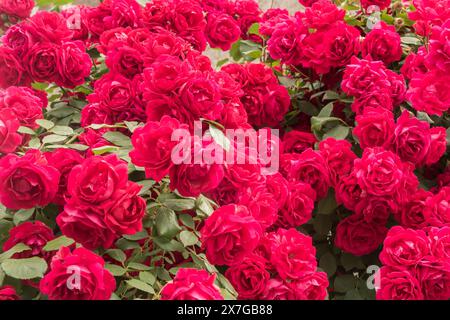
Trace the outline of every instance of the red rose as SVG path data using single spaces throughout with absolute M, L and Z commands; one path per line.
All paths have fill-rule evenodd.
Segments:
M 445 154 L 447 145 L 446 140 L 446 129 L 443 127 L 434 127 L 429 130 L 431 137 L 431 141 L 430 146 L 425 162 L 426 165 L 430 165 L 438 162 L 441 157 Z
M 284 229 L 280 228 L 270 236 L 273 240 L 270 247 L 271 251 L 270 262 L 271 262 L 282 279 L 300 279 L 305 272 L 316 271 L 317 263 L 315 255 L 316 251 L 312 243 L 312 238 L 301 233 L 295 229 Z
M 35 129 L 39 127 L 35 122 L 35 120 L 43 118 L 42 110 L 44 107 L 42 99 L 38 96 L 36 92 L 31 89 L 24 87 L 9 87 L 5 90 L 0 90 L 0 108 L 1 112 L 12 112 L 19 121 L 21 125 Z
M 401 116 L 397 119 L 397 123 L 394 132 L 393 148 L 403 161 L 409 161 L 417 165 L 423 164 L 428 154 L 431 143 L 431 136 L 428 122 L 421 121 L 414 117 L 411 117 L 408 111 L 404 111 Z
M 448 259 L 444 260 L 437 260 L 433 257 L 429 259 L 424 259 L 417 268 L 417 278 L 420 284 L 422 291 L 425 300 L 450 300 L 450 264 Z
M 49 300 L 109 300 L 116 287 L 115 279 L 110 272 L 104 268 L 105 262 L 101 257 L 84 248 L 77 248 L 71 253 L 67 247 L 62 247 L 54 257 L 50 266 L 50 270 L 40 282 L 40 289 L 42 293 L 48 296 Z M 80 277 L 78 281 L 74 277 L 76 274 Z
M 312 188 L 316 191 L 318 200 L 322 198 L 327 194 L 330 183 L 330 173 L 326 162 L 322 154 L 311 149 L 307 149 L 302 153 L 293 161 L 288 173 L 288 179 L 291 180 L 303 182 L 311 185 Z
M 325 300 L 328 294 L 327 289 L 329 283 L 327 274 L 324 272 L 308 272 L 303 274 L 300 278 L 294 281 L 289 283 L 288 286 L 292 289 L 296 296 L 296 300 Z
M 109 209 L 105 213 L 105 224 L 112 230 L 119 235 L 130 235 L 142 231 L 142 221 L 146 211 L 146 201 L 138 195 L 141 189 L 139 185 L 129 181 L 127 188 L 117 192 L 111 200 L 112 204 Z
M 95 103 L 91 103 L 86 105 L 81 111 L 81 125 L 84 129 L 92 124 L 107 124 L 114 125 L 114 117 L 111 111 L 102 104 L 97 102 Z
M 161 290 L 161 300 L 224 300 L 218 288 L 214 285 L 215 275 L 211 275 L 205 270 L 200 270 L 189 268 L 180 268 L 172 282 L 167 283 Z
M 410 195 L 406 203 L 401 206 L 400 217 L 397 218 L 400 222 L 402 226 L 415 229 L 421 229 L 429 225 L 428 224 L 424 212 L 426 208 L 425 205 L 426 199 L 432 195 L 432 193 L 419 188 L 414 194 Z
M 307 31 L 306 27 L 292 19 L 286 19 L 276 25 L 270 38 L 267 43 L 269 52 L 271 57 L 276 60 L 280 60 L 284 63 L 290 65 L 299 65 L 304 58 L 304 55 L 302 46 L 302 42 L 306 35 Z
M 422 289 L 418 280 L 417 280 L 413 271 L 404 267 L 383 267 L 377 272 L 380 279 L 380 287 L 376 291 L 376 300 L 423 300 Z
M 121 75 L 115 72 L 111 72 L 104 75 L 94 83 L 94 93 L 88 96 L 88 101 L 92 103 L 98 102 L 105 106 L 108 109 L 113 112 L 122 113 L 132 110 L 139 103 L 136 92 L 138 89 L 135 83 Z
M 278 207 L 280 208 L 284 206 L 288 197 L 289 191 L 289 184 L 287 180 L 279 173 L 274 173 L 276 174 L 266 176 L 266 186 L 269 191 L 273 194 L 278 203 Z
M 43 223 L 39 221 L 33 222 L 25 222 L 9 230 L 9 237 L 7 241 L 3 244 L 3 250 L 6 251 L 10 249 L 20 242 L 31 248 L 28 250 L 14 254 L 14 258 L 18 259 L 27 258 L 35 256 L 45 257 L 48 258 L 49 256 L 49 252 L 45 252 L 42 250 L 48 241 L 53 240 L 55 237 L 52 230 Z
M 234 265 L 227 269 L 225 275 L 238 293 L 238 299 L 259 299 L 266 289 L 267 283 L 270 278 L 270 274 L 267 270 L 266 266 L 267 262 L 264 258 L 254 254 L 252 254 L 245 257 L 242 262 Z
M 422 74 L 428 72 L 428 68 L 424 65 L 424 60 L 428 53 L 426 48 L 424 46 L 420 46 L 416 54 L 412 52 L 407 55 L 403 65 L 400 70 L 402 74 L 405 78 L 409 80 L 415 77 L 415 73 Z
M 16 57 L 22 58 L 26 53 L 36 42 L 36 40 L 32 33 L 29 25 L 25 23 L 20 23 L 10 27 L 6 32 L 2 39 L 5 46 L 11 48 L 14 52 Z
M 405 97 L 412 103 L 413 108 L 419 111 L 423 111 L 431 115 L 436 115 L 440 116 L 450 108 L 450 75 L 437 71 L 432 71 L 422 74 L 415 73 L 409 84 L 409 88 Z
M 28 72 L 31 77 L 34 81 L 41 82 L 54 82 L 59 81 L 58 64 L 60 54 L 59 51 L 59 47 L 54 44 L 50 43 L 36 43 L 28 52 L 24 58 L 25 64 Z
M 64 211 L 59 214 L 56 219 L 57 224 L 61 230 L 62 234 L 73 239 L 88 249 L 93 250 L 101 247 L 105 249 L 110 248 L 117 238 L 116 234 L 108 228 L 105 222 L 105 212 L 99 208 L 95 207 L 82 206 L 78 206 L 69 202 L 64 207 Z M 114 205 L 114 203 L 108 203 L 108 205 Z
M 283 135 L 283 146 L 284 152 L 289 153 L 301 153 L 309 148 L 313 148 L 317 140 L 313 133 L 295 130 L 292 130 Z
M 199 147 L 201 153 L 210 148 L 214 149 L 213 143 L 203 147 L 197 145 L 197 141 L 190 145 L 192 147 L 190 160 L 194 163 L 192 164 L 184 164 L 186 163 L 174 164 L 169 170 L 170 184 L 170 188 L 172 191 L 177 190 L 182 196 L 191 197 L 196 197 L 202 193 L 211 191 L 217 187 L 224 177 L 224 169 L 222 164 L 213 163 L 209 164 L 205 161 L 199 164 L 195 163 L 197 152 L 196 147 Z M 187 157 L 184 153 L 182 157 Z
M 355 153 L 351 150 L 352 146 L 347 140 L 337 140 L 331 137 L 329 137 L 319 143 L 319 149 L 321 153 L 325 159 L 330 173 L 331 183 L 334 187 L 341 178 L 349 174 L 352 170 L 354 161 L 357 157 Z
M 22 143 L 22 137 L 17 131 L 20 125 L 19 121 L 18 121 L 16 116 L 8 109 L 2 110 L 0 106 L 1 113 L 0 114 L 0 153 L 7 153 L 14 152 L 18 146 Z
M 295 292 L 289 286 L 280 279 L 270 279 L 267 283 L 265 291 L 262 297 L 260 298 L 263 300 L 295 300 L 296 298 Z
M 243 105 L 240 100 L 237 98 L 229 101 L 228 103 L 224 104 L 221 114 L 220 118 L 220 122 L 225 128 L 229 128 L 233 129 L 242 128 L 248 126 L 248 116 L 246 111 Z
M 347 94 L 358 98 L 369 92 L 378 91 L 381 89 L 385 89 L 390 87 L 390 83 L 386 71 L 387 70 L 384 64 L 380 61 L 374 61 L 362 59 L 361 60 L 356 57 L 353 57 L 350 64 L 346 66 L 343 77 L 343 80 L 341 86 L 343 91 Z
M 284 206 L 280 210 L 280 222 L 282 226 L 295 228 L 304 224 L 310 220 L 312 216 L 312 212 L 314 209 L 314 204 L 316 197 L 316 192 L 312 189 L 310 185 L 305 183 L 299 182 L 289 182 L 289 193 Z
M 394 26 L 389 26 L 383 20 L 375 25 L 373 29 L 368 33 L 362 43 L 362 56 L 364 57 L 370 55 L 372 59 L 382 61 L 387 65 L 393 62 L 400 60 L 402 55 L 402 51 L 400 35 L 396 31 Z
M 7 88 L 13 86 L 24 84 L 25 81 L 24 76 L 24 70 L 21 63 L 17 59 L 14 53 L 13 49 L 4 46 L 0 46 L 0 73 L 3 75 L 0 78 L 0 88 Z
M 450 258 L 450 227 L 446 226 L 441 228 L 437 228 L 433 227 L 428 230 L 428 236 L 430 240 L 431 245 L 430 246 L 432 254 L 439 259 L 445 260 Z
M 224 51 L 231 49 L 231 45 L 239 39 L 241 31 L 239 26 L 233 18 L 233 17 L 227 14 L 208 14 L 207 18 L 206 35 L 208 42 L 212 48 L 220 48 Z
M 359 201 L 356 205 L 355 209 L 355 213 L 360 215 L 364 217 L 365 221 L 371 224 L 385 225 L 390 216 L 391 213 L 397 213 L 398 209 L 398 205 L 396 200 L 386 197 L 366 196 Z
M 74 167 L 71 171 L 68 179 L 67 190 L 70 196 L 70 201 L 75 203 L 89 207 L 93 210 L 102 209 L 100 206 L 104 203 L 108 203 L 112 196 L 119 192 L 121 189 L 126 187 L 128 179 L 128 168 L 127 163 L 121 160 L 115 155 L 109 155 L 105 156 L 95 156 L 85 159 L 83 163 Z
M 426 199 L 425 203 L 424 214 L 426 218 L 427 223 L 432 226 L 440 227 L 444 225 L 450 225 L 450 206 L 448 205 L 450 201 L 450 187 L 442 187 L 437 194 L 430 197 Z
M 249 210 L 251 214 L 261 225 L 265 229 L 271 226 L 277 220 L 278 216 L 278 203 L 274 196 L 267 188 L 264 183 L 258 183 L 256 182 L 247 187 L 240 190 L 237 195 L 238 203 L 240 205 L 246 206 Z
M 353 170 L 350 174 L 342 178 L 338 183 L 335 189 L 337 203 L 342 204 L 349 210 L 354 210 L 356 206 L 361 200 L 363 195 L 363 191 L 359 184 L 358 185 L 358 180 L 354 171 Z
M 50 203 L 53 199 L 58 189 L 58 184 L 60 175 L 56 168 L 50 166 L 45 158 L 38 150 L 28 150 L 22 158 L 14 154 L 10 154 L 0 159 L 0 202 L 7 207 L 11 209 L 28 209 L 37 206 L 44 206 Z
M 208 259 L 212 264 L 223 265 L 232 265 L 238 263 L 243 260 L 245 256 L 253 251 L 258 244 L 262 231 L 261 226 L 249 212 L 247 208 L 243 206 L 233 205 L 226 205 L 216 210 L 211 216 L 206 219 L 203 227 L 200 232 L 203 246 L 206 251 L 206 255 Z
M 84 83 L 86 79 L 90 74 L 92 63 L 90 56 L 85 51 L 86 49 L 84 45 L 81 41 L 73 41 L 69 42 L 63 43 L 57 57 L 59 57 L 57 67 L 59 76 L 56 82 L 58 85 L 69 88 L 74 88 Z
M 390 6 L 391 2 L 390 0 L 361 0 L 361 4 L 363 8 L 367 10 L 368 9 L 372 6 L 375 7 L 379 7 L 376 9 L 381 10 L 382 10 Z
M 184 109 L 195 119 L 202 117 L 212 120 L 215 120 L 219 118 L 223 106 L 220 102 L 220 93 L 218 84 L 205 76 L 193 74 L 181 88 L 180 93 L 180 101 Z
M 15 288 L 12 286 L 2 286 L 4 287 L 0 287 L 0 301 L 9 301 L 20 300 L 20 298 L 17 294 Z
M 0 12 L 3 12 L 9 15 L 10 15 L 21 18 L 26 18 L 30 16 L 31 12 L 35 5 L 34 1 L 32 0 L 1 0 L 0 3 Z
M 369 107 L 364 109 L 364 112 L 356 117 L 357 124 L 353 131 L 353 133 L 357 138 L 362 149 L 377 147 L 381 147 L 390 148 L 393 136 L 395 124 L 392 112 L 388 110 Z
M 67 184 L 69 175 L 73 167 L 82 163 L 83 162 L 83 158 L 80 153 L 74 150 L 65 148 L 59 148 L 52 152 L 48 152 L 44 154 L 48 162 L 55 168 L 60 172 L 59 188 L 53 202 L 61 205 L 65 205 L 65 199 L 68 198 Z
M 335 246 L 347 252 L 357 256 L 360 256 L 368 254 L 376 250 L 382 242 L 385 237 L 387 230 L 387 228 L 382 225 L 366 222 L 361 215 L 353 214 L 339 222 L 336 229 Z
M 358 115 L 364 113 L 366 109 L 372 109 L 385 110 L 392 111 L 393 107 L 393 102 L 390 91 L 386 88 L 382 88 L 380 89 L 376 89 L 363 93 L 358 97 L 354 100 L 351 106 L 352 111 Z
M 132 142 L 134 149 L 130 152 L 130 156 L 134 165 L 145 167 L 147 177 L 160 181 L 165 176 L 168 174 L 169 170 L 173 164 L 171 158 L 172 150 L 177 143 L 171 139 L 174 130 L 182 128 L 188 130 L 187 126 L 181 126 L 178 120 L 164 115 L 160 122 L 149 121 L 144 127 L 137 128 L 133 133 L 132 138 Z
M 305 22 L 309 28 L 314 28 L 318 29 L 322 28 L 326 28 L 334 23 L 339 21 L 343 21 L 345 15 L 345 11 L 339 8 L 332 2 L 328 0 L 318 0 L 317 2 L 313 3 L 311 7 L 305 8 L 304 18 Z
M 30 18 L 29 23 L 31 28 L 31 32 L 39 39 L 40 39 L 42 44 L 47 41 L 54 44 L 59 44 L 65 40 L 69 40 L 73 37 L 73 32 L 68 28 L 66 20 L 60 13 L 56 12 L 50 12 L 43 10 L 39 11 Z
M 132 79 L 136 74 L 141 74 L 144 68 L 144 62 L 143 57 L 141 52 L 134 48 L 124 45 L 120 45 L 119 47 L 108 51 L 106 58 L 106 63 L 109 69 L 119 73 L 127 78 Z
M 391 152 L 380 148 L 365 149 L 361 159 L 356 159 L 354 163 L 354 170 L 359 184 L 363 190 L 372 195 L 377 196 L 394 196 L 399 190 L 404 188 L 406 178 L 405 167 L 399 158 Z
M 394 226 L 389 231 L 384 241 L 383 248 L 379 257 L 381 262 L 385 265 L 394 267 L 415 266 L 426 256 L 430 253 L 430 243 L 425 232 L 421 230 L 405 229 L 399 226 Z

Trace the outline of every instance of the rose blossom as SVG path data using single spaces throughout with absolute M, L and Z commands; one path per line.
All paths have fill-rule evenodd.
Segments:
M 212 48 L 219 48 L 225 51 L 230 49 L 232 44 L 239 39 L 241 32 L 239 25 L 235 21 L 231 15 L 225 14 L 208 14 L 207 18 L 206 35 L 208 42 Z
M 14 287 L 7 285 L 9 286 L 4 286 L 0 287 L 0 301 L 9 301 L 20 300 L 20 297 L 18 296 Z
M 0 202 L 8 208 L 13 209 L 28 209 L 37 206 L 43 207 L 52 201 L 58 189 L 58 184 L 60 175 L 57 169 L 49 165 L 46 159 L 38 150 L 30 149 L 21 158 L 14 154 L 10 154 L 0 159 Z
M 389 26 L 383 20 L 374 26 L 372 30 L 368 33 L 362 43 L 362 56 L 364 57 L 370 55 L 373 60 L 381 60 L 387 65 L 393 62 L 400 60 L 402 55 L 401 41 L 400 36 L 396 31 L 394 26 Z
M 218 288 L 214 283 L 215 279 L 215 275 L 211 275 L 205 270 L 198 270 L 190 268 L 180 268 L 172 282 L 167 283 L 161 290 L 161 300 L 224 300 Z
M 108 270 L 104 268 L 105 262 L 101 257 L 86 249 L 81 247 L 70 252 L 70 248 L 62 247 L 54 257 L 50 265 L 50 270 L 40 282 L 40 291 L 44 294 L 48 296 L 49 300 L 109 300 L 116 287 L 116 283 L 114 277 Z M 67 285 L 70 277 L 78 270 L 81 277 L 79 288 L 71 288 Z
M 335 246 L 347 252 L 357 256 L 360 256 L 368 254 L 376 250 L 382 242 L 388 229 L 380 224 L 366 222 L 361 215 L 353 214 L 340 221 L 336 229 Z
M 266 289 L 267 283 L 270 278 L 270 274 L 266 268 L 267 260 L 257 255 L 251 254 L 246 256 L 241 263 L 233 265 L 226 271 L 225 275 L 238 293 L 238 299 L 259 299 Z
M 7 110 L 1 110 L 0 117 L 0 153 L 7 153 L 14 152 L 18 146 L 22 143 L 22 137 L 17 131 L 19 128 L 20 124 L 15 115 L 11 111 L 6 109 Z
M 240 262 L 247 254 L 252 252 L 256 247 L 261 236 L 262 230 L 260 225 L 244 206 L 232 205 L 226 205 L 216 210 L 211 216 L 207 218 L 203 227 L 200 232 L 203 246 L 206 251 L 206 256 L 211 263 L 219 265 L 231 265 Z

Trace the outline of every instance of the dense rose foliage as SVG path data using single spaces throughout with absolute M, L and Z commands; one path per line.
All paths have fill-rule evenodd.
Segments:
M 46 6 L 34 0 L 0 0 L 0 300 L 36 299 L 63 300 L 155 299 L 170 300 L 287 300 L 362 299 L 450 300 L 450 173 L 447 154 L 450 100 L 450 1 L 440 0 L 334 2 L 329 0 L 299 0 L 302 7 L 297 13 L 275 7 L 262 11 L 257 0 L 157 0 L 142 2 L 134 0 L 106 0 L 92 6 L 82 5 Z M 380 267 L 374 277 L 374 289 L 370 285 L 372 267 Z M 220 59 L 209 59 L 211 50 L 220 51 Z

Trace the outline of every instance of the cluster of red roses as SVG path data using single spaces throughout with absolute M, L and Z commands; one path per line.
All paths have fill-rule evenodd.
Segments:
M 9 28 L 2 39 L 2 46 L 0 46 L 0 70 L 4 76 L 0 81 L 0 87 L 20 85 L 28 86 L 32 82 L 54 82 L 58 85 L 69 88 L 73 88 L 84 83 L 86 79 L 90 74 L 92 63 L 90 56 L 86 52 L 86 48 L 83 42 L 72 40 L 73 33 L 69 28 L 65 19 L 60 14 L 55 12 L 39 11 L 30 18 Z
M 255 0 L 155 0 L 142 7 L 135 0 L 106 0 L 96 7 L 74 6 L 57 13 L 41 11 L 6 30 L 0 49 L 0 139 L 0 193 L 0 203 L 11 211 L 36 208 L 39 213 L 51 204 L 59 207 L 55 221 L 61 233 L 84 247 L 61 247 L 58 252 L 43 250 L 46 244 L 57 237 L 54 229 L 39 221 L 23 221 L 10 229 L 4 252 L 21 243 L 30 247 L 12 257 L 16 258 L 42 257 L 50 264 L 38 288 L 51 299 L 110 299 L 117 283 L 96 250 L 115 248 L 117 239 L 142 231 L 147 202 L 140 196 L 141 188 L 129 174 L 129 167 L 139 167 L 135 175 L 156 181 L 163 189 L 168 175 L 170 190 L 189 201 L 203 194 L 221 206 L 197 225 L 201 244 L 194 249 L 205 253 L 208 263 L 226 267 L 225 275 L 242 299 L 326 299 L 329 283 L 327 274 L 318 269 L 313 238 L 296 229 L 312 220 L 317 202 L 333 198 L 346 209 L 336 217 L 337 227 L 328 227 L 326 243 L 355 256 L 369 255 L 385 243 L 380 258 L 383 264 L 378 299 L 416 298 L 445 299 L 450 296 L 449 235 L 450 170 L 437 174 L 446 164 L 439 163 L 446 150 L 446 130 L 428 116 L 443 115 L 450 106 L 448 43 L 448 10 L 440 10 L 439 1 L 413 1 L 417 10 L 410 14 L 419 33 L 430 37 L 429 44 L 408 55 L 399 74 L 389 69 L 398 69 L 403 53 L 401 38 L 394 27 L 380 21 L 361 39 L 363 28 L 350 25 L 344 18 L 347 13 L 328 0 L 300 1 L 306 8 L 292 16 L 284 9 L 270 9 L 262 15 Z M 268 151 L 280 153 L 279 172 L 271 175 L 262 174 L 268 165 L 257 151 L 255 162 L 241 164 L 228 159 L 223 163 L 175 163 L 172 158 L 174 131 L 184 129 L 191 135 L 194 153 L 217 147 L 218 140 L 196 141 L 194 122 L 201 120 L 200 132 L 224 129 L 249 129 L 259 137 L 268 135 Z M 29 147 L 29 134 L 36 135 L 48 103 L 46 93 L 29 88 L 32 82 L 50 82 L 75 90 L 60 95 L 64 102 L 72 95 L 85 99 L 75 88 L 89 80 L 93 90 L 87 97 L 79 121 L 73 121 L 74 137 L 88 149 L 85 153 L 66 148 L 43 152 Z M 223 299 L 214 274 L 201 270 L 181 267 L 172 281 L 161 287 L 161 299 Z M 352 131 L 354 144 L 344 139 L 311 133 L 311 116 L 303 106 L 323 103 L 315 98 L 329 89 L 335 96 L 329 118 L 313 112 L 317 121 L 356 125 Z M 240 38 L 264 47 L 260 62 L 230 63 L 216 70 L 203 52 L 208 44 L 226 51 Z M 123 146 L 131 164 L 114 154 L 100 155 L 113 142 L 105 138 L 111 133 L 128 139 Z M 83 288 L 68 288 L 67 280 L 74 268 L 81 270 Z M 360 1 L 365 13 L 373 4 L 382 10 L 390 6 L 390 1 Z M 418 176 L 429 174 L 438 184 L 427 191 Z M 0 299 L 18 299 L 12 287 L 0 288 Z M 232 153 L 243 152 L 239 142 L 229 140 Z M 181 255 L 174 266 L 192 262 L 189 255 Z M 294 83 L 289 89 L 278 81 L 281 74 Z M 297 111 L 292 99 L 306 99 Z M 270 127 L 282 130 L 281 138 L 271 134 Z M 393 217 L 402 226 L 389 229 Z M 421 114 L 408 111 L 406 100 Z M 259 30 L 248 31 L 254 22 L 260 23 Z M 244 147 L 245 156 L 252 157 L 251 147 Z M 298 124 L 291 127 L 292 113 Z
M 0 15 L 6 15 L 9 21 L 13 23 L 20 19 L 24 19 L 29 17 L 35 5 L 34 0 L 0 0 Z M 0 29 L 3 27 L 6 21 L 0 17 Z
M 407 229 L 397 226 L 390 229 L 386 237 L 380 257 L 383 266 L 379 271 L 377 299 L 394 299 L 417 300 L 429 299 L 448 300 L 450 297 L 450 257 L 448 248 L 450 243 L 450 228 L 447 226 L 440 228 L 436 227 L 432 227 L 422 230 Z

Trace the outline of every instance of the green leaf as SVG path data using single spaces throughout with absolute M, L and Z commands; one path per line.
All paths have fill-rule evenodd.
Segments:
M 141 271 L 146 271 L 151 270 L 151 267 L 143 264 L 141 263 L 134 262 L 130 262 L 127 266 L 127 268 L 128 268 Z
M 22 222 L 27 220 L 31 218 L 36 210 L 33 208 L 30 209 L 22 209 L 15 212 L 13 216 L 13 221 L 16 226 Z
M 48 83 L 38 82 L 34 82 L 31 84 L 34 89 L 44 91 L 47 89 L 48 85 Z M 38 3 L 44 0 L 37 0 L 37 4 Z
M 196 210 L 197 214 L 201 216 L 206 217 L 210 216 L 214 211 L 214 207 L 212 205 L 210 200 L 204 196 L 202 195 L 201 195 L 197 198 L 196 203 Z
M 349 274 L 345 274 L 347 275 L 341 275 L 336 277 L 334 281 L 334 290 L 337 292 L 343 292 L 341 293 L 347 292 L 353 289 L 355 289 L 356 285 L 356 280 L 353 275 Z
M 317 116 L 319 118 L 325 118 L 330 117 L 333 110 L 333 102 L 332 102 L 330 103 L 329 103 L 322 108 Z
M 126 259 L 126 255 L 122 250 L 118 249 L 110 249 L 105 252 L 105 253 L 115 260 L 120 262 L 123 263 Z
M 181 231 L 181 227 L 179 226 L 175 212 L 172 210 L 164 207 L 160 207 L 157 211 L 155 222 L 156 231 L 159 236 L 169 239 L 173 238 L 177 234 Z
M 136 279 L 131 279 L 126 281 L 127 284 L 132 287 L 140 290 L 151 294 L 155 294 L 153 287 L 146 283 L 140 280 Z
M 24 126 L 20 126 L 17 131 L 19 133 L 33 135 L 37 134 L 32 129 Z
M 316 215 L 313 220 L 313 222 L 314 230 L 320 235 L 327 235 L 331 229 L 332 225 L 332 221 L 329 215 Z
M 36 125 L 37 124 L 41 127 L 48 130 L 54 127 L 56 125 L 53 122 L 45 119 L 39 119 L 35 120 Z
M 45 144 L 50 144 L 54 143 L 61 142 L 67 139 L 67 136 L 63 136 L 54 134 L 52 134 L 44 137 L 42 141 Z
M 341 97 L 340 96 L 337 92 L 329 90 L 327 90 L 324 95 L 322 99 L 325 100 L 337 100 Z M 331 112 L 330 113 L 331 115 Z
M 325 252 L 327 253 L 323 254 L 319 261 L 319 266 L 327 273 L 329 277 L 333 275 L 336 271 L 337 267 L 335 256 L 330 252 Z
M 198 241 L 198 237 L 192 232 L 185 230 L 180 233 L 180 240 L 183 244 L 186 247 L 195 245 Z
M 332 137 L 336 139 L 337 140 L 343 140 L 348 136 L 349 132 L 349 127 L 344 126 L 342 125 L 338 125 L 327 132 L 323 135 L 323 139 L 325 139 L 329 137 Z
M 147 271 L 143 271 L 139 273 L 139 279 L 144 282 L 148 284 L 153 286 L 154 285 L 156 281 L 156 277 L 154 274 Z
M 132 146 L 130 138 L 122 133 L 117 131 L 107 131 L 103 136 L 103 138 L 117 146 L 124 147 L 130 147 Z
M 336 203 L 334 190 L 330 188 L 328 191 L 327 196 L 319 201 L 317 207 L 317 213 L 320 214 L 328 215 L 334 212 L 338 205 Z
M 0 271 L 0 288 L 3 284 L 4 278 L 5 278 L 5 274 L 1 268 Z
M 128 240 L 135 241 L 136 241 L 148 238 L 149 237 L 148 233 L 145 229 L 132 235 L 125 235 L 122 237 Z
M 183 252 L 185 249 L 182 243 L 174 239 L 167 241 L 167 239 L 160 237 L 156 237 L 153 239 L 155 244 L 163 250 L 168 251 L 172 251 Z
M 126 272 L 126 270 L 122 267 L 117 265 L 111 264 L 105 264 L 105 268 L 111 272 L 113 276 L 123 276 Z
M 71 149 L 77 150 L 80 151 L 85 151 L 90 148 L 89 147 L 89 146 L 81 144 L 67 144 L 66 146 Z
M 210 124 L 209 129 L 210 132 L 212 137 L 217 144 L 221 146 L 223 150 L 228 151 L 230 150 L 230 141 L 225 135 L 222 130 Z
M 240 41 L 236 41 L 238 42 L 233 43 L 230 50 L 230 55 L 233 59 L 234 61 L 238 61 L 242 58 L 242 54 L 240 50 Z
M 45 260 L 36 256 L 31 258 L 21 259 L 8 259 L 2 262 L 1 267 L 5 273 L 7 275 L 16 279 L 27 280 L 37 278 L 42 278 L 47 269 L 47 264 Z
M 66 126 L 64 126 L 57 125 L 50 129 L 50 131 L 58 135 L 69 136 L 74 134 L 74 130 L 70 127 Z
M 92 152 L 96 155 L 101 155 L 107 153 L 111 153 L 120 150 L 120 147 L 116 146 L 108 145 L 104 145 L 106 146 L 103 146 L 92 149 Z
M 356 268 L 362 270 L 366 268 L 361 258 L 348 253 L 343 252 L 341 255 L 341 263 L 345 270 L 349 271 Z
M 191 229 L 194 229 L 195 227 L 195 223 L 192 216 L 188 214 L 180 214 L 178 217 L 182 223 L 186 226 Z
M 29 144 L 28 144 L 30 148 L 39 149 L 41 145 L 41 140 L 40 142 L 39 138 L 36 137 L 32 138 L 29 142 Z
M 8 250 L 0 254 L 0 263 L 12 257 L 14 254 L 22 252 L 28 250 L 30 250 L 30 247 L 22 243 L 19 243 L 17 244 Z
M 413 37 L 405 36 L 406 37 L 401 37 L 401 41 L 403 44 L 412 45 L 421 45 L 421 40 L 417 38 Z
M 259 23 L 253 23 L 249 28 L 247 33 L 250 35 L 252 34 L 260 36 L 258 35 L 260 35 L 259 31 L 260 25 Z
M 44 251 L 54 251 L 58 250 L 62 247 L 66 247 L 72 245 L 75 241 L 72 239 L 65 236 L 61 236 L 59 237 L 54 239 L 48 242 L 47 243 L 43 248 Z
M 195 205 L 195 200 L 193 199 L 167 199 L 162 203 L 170 209 L 176 211 L 181 211 L 194 209 Z

